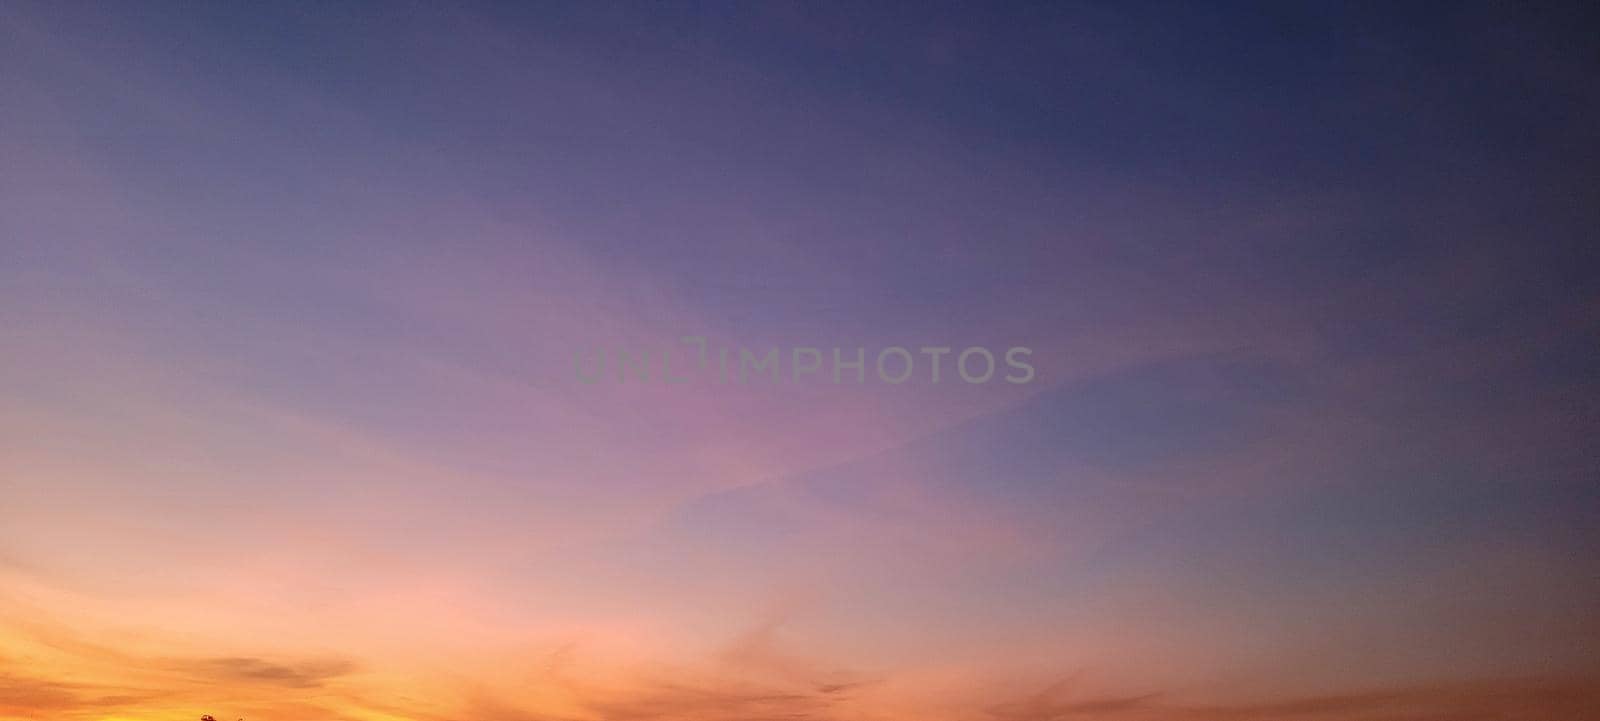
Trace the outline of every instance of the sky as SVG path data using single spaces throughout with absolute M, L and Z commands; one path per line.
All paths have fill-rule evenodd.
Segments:
M 1600 193 L 1595 11 L 1563 4 L 1128 3 L 49 3 L 0 3 L 0 721 L 230 721 L 1333 721 L 1600 718 L 1600 405 Z M 725 383 L 703 365 L 682 384 L 583 370 L 608 352 L 664 353 L 695 371 L 690 337 L 710 352 L 779 349 L 780 377 Z M 988 383 L 966 382 L 953 363 L 970 346 L 992 350 L 1000 370 Z M 908 383 L 885 383 L 872 359 L 899 346 L 917 363 Z M 831 381 L 833 349 L 866 352 L 865 381 Z M 823 371 L 795 379 L 792 348 L 819 348 Z M 1028 381 L 1004 381 L 1010 348 L 1027 348 Z M 936 384 L 921 347 L 953 348 Z

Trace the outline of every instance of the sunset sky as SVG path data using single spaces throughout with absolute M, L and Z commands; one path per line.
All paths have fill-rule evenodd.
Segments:
M 1583 721 L 1600 715 L 1600 32 L 1582 3 L 733 3 L 0 2 L 0 721 L 22 721 L 675 721 Z M 716 349 L 866 348 L 934 346 L 1031 349 L 1031 382 L 878 379 L 745 382 L 580 381 L 583 350 L 684 348 L 689 335 Z

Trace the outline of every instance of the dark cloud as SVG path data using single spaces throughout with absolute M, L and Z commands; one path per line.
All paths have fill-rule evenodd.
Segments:
M 1151 704 L 1158 696 L 1154 694 L 1078 698 L 1073 691 L 1076 675 L 1057 682 L 1026 698 L 997 705 L 988 710 L 991 716 L 1002 721 L 1040 721 L 1086 717 L 1097 717 L 1149 708 Z
M 76 685 L 0 673 L 0 712 L 11 713 L 20 713 L 26 710 L 38 711 L 71 708 L 82 705 L 83 701 L 79 694 L 80 687 Z
M 1163 699 L 1160 695 L 1077 697 L 1067 684 L 1057 684 L 1037 694 L 991 708 L 990 715 L 1003 721 L 1063 721 L 1069 719 L 1093 719 L 1108 721 L 1393 721 L 1414 719 L 1524 721 L 1595 718 L 1595 710 L 1600 708 L 1600 679 L 1552 678 L 1510 678 L 1433 684 L 1370 691 L 1291 698 L 1245 705 L 1189 705 Z
M 357 666 L 352 662 L 340 659 L 313 660 L 288 663 L 282 663 L 254 657 L 220 657 L 175 661 L 170 663 L 170 667 L 188 674 L 215 680 L 297 688 L 316 688 L 335 678 L 353 673 Z
M 833 701 L 825 694 L 807 691 L 786 692 L 758 687 L 731 686 L 697 686 L 678 683 L 665 683 L 640 689 L 627 697 L 592 701 L 589 706 L 599 717 L 611 721 L 669 721 L 679 719 L 705 721 L 761 721 L 783 719 L 831 719 L 840 717 L 832 708 Z
M 278 660 L 254 656 L 194 657 L 155 657 L 121 652 L 84 639 L 45 620 L 9 629 L 18 638 L 39 643 L 41 647 L 72 657 L 78 670 L 72 675 L 52 675 L 22 659 L 0 657 L 0 718 L 98 718 L 104 714 L 140 708 L 157 699 L 194 701 L 202 705 L 235 699 L 217 698 L 219 687 L 238 691 L 252 687 L 269 694 L 279 692 L 292 694 L 324 689 L 331 680 L 354 673 L 359 667 L 352 661 L 335 657 Z M 102 673 L 114 669 L 113 676 Z
M 1170 693 L 1106 694 L 1087 693 L 1070 677 L 1033 694 L 989 707 L 986 715 L 998 721 L 1420 721 L 1426 719 L 1440 721 L 1533 721 L 1594 718 L 1593 709 L 1600 709 L 1600 679 L 1554 678 L 1510 678 L 1446 683 L 1282 699 L 1239 705 L 1203 705 L 1183 703 Z M 474 705 L 474 717 L 531 721 L 563 721 L 571 717 L 604 721 L 833 721 L 856 716 L 832 695 L 854 684 L 818 684 L 804 690 L 731 683 L 673 681 L 640 682 L 630 687 L 583 693 L 582 711 L 572 716 L 547 715 L 486 701 Z
M 479 697 L 471 705 L 470 717 L 514 721 L 569 721 L 573 719 L 598 719 L 606 721 L 831 721 L 849 717 L 840 706 L 851 684 L 814 684 L 800 689 L 747 683 L 717 681 L 665 680 L 638 680 L 626 686 L 601 689 L 564 688 L 578 697 L 579 713 L 553 714 L 518 707 L 503 699 Z
M 127 689 L 86 683 L 74 683 L 0 670 L 0 717 L 15 715 L 26 717 L 34 716 L 43 712 L 60 713 L 82 710 L 122 708 L 162 696 L 158 692 L 138 692 Z

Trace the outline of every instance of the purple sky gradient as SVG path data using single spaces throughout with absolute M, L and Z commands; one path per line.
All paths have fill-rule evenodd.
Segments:
M 1576 717 L 1600 695 L 1596 480 L 1597 214 L 1593 13 L 1470 3 L 1442 11 L 1232 5 L 1225 7 L 711 4 L 704 6 L 13 3 L 0 13 L 0 719 L 178 719 L 205 712 L 261 719 L 986 719 L 1431 718 L 1486 707 L 1507 719 Z M 1035 382 L 692 385 L 576 383 L 571 356 L 592 346 L 663 348 L 693 334 L 721 347 L 1029 346 Z

